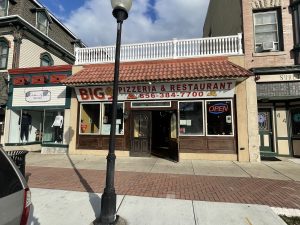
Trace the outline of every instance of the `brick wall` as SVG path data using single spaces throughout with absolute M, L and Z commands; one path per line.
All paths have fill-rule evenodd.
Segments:
M 243 12 L 244 40 L 245 58 L 245 62 L 246 68 L 262 67 L 285 66 L 290 65 L 294 65 L 294 58 L 292 54 L 293 44 L 293 36 L 292 15 L 289 11 L 288 7 L 289 5 L 289 0 L 242 0 L 243 4 Z M 282 13 L 283 37 L 284 51 L 275 52 L 271 52 L 255 53 L 254 46 L 254 40 L 253 13 L 252 15 L 253 9 L 273 8 L 280 7 Z

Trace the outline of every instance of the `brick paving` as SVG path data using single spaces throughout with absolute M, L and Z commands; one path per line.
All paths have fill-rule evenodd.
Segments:
M 180 199 L 219 202 L 224 202 L 254 204 L 268 205 L 274 207 L 278 207 L 300 209 L 300 182 L 294 181 L 273 180 L 269 179 L 253 178 L 220 177 L 212 176 L 182 175 L 152 173 L 130 172 L 116 171 L 115 187 L 118 195 L 125 195 Z M 42 188 L 68 190 L 87 192 L 102 192 L 104 187 L 105 175 L 105 171 L 95 170 L 60 168 L 40 167 L 28 166 L 26 169 L 26 174 L 29 180 L 29 186 L 33 188 Z

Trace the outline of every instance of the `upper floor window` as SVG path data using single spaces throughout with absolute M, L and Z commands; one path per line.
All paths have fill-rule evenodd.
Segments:
M 54 65 L 54 62 L 50 54 L 48 53 L 43 53 L 40 58 L 41 60 L 41 66 L 50 66 Z
M 8 50 L 9 46 L 7 41 L 3 39 L 0 39 L 0 69 L 6 69 L 7 67 L 8 54 Z
M 272 51 L 277 51 L 282 50 L 282 46 L 281 35 L 280 31 L 282 26 L 281 26 L 279 18 L 278 11 L 276 10 L 272 10 L 274 11 L 258 12 L 254 12 L 254 23 L 255 45 L 255 52 Z
M 39 11 L 41 12 L 37 12 L 37 29 L 41 31 L 43 33 L 47 35 L 48 33 L 48 29 L 49 23 L 48 18 L 45 12 Z
M 8 6 L 8 0 L 0 0 L 0 16 L 7 16 Z

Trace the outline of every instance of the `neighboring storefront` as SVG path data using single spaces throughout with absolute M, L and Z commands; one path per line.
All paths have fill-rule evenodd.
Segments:
M 121 65 L 116 128 L 116 150 L 119 155 L 128 156 L 149 156 L 154 155 L 175 161 L 186 158 L 190 158 L 239 160 L 239 151 L 248 150 L 248 146 L 241 147 L 238 143 L 237 122 L 238 111 L 246 113 L 245 106 L 237 107 L 237 86 L 242 90 L 247 79 L 252 73 L 230 62 L 225 58 L 178 60 L 132 63 L 125 63 Z M 75 90 L 71 106 L 71 112 L 77 112 L 77 118 L 73 117 L 71 126 L 76 132 L 76 141 L 74 141 L 70 150 L 78 154 L 99 153 L 106 154 L 108 147 L 111 124 L 113 63 L 104 65 L 89 65 L 75 70 L 81 70 L 62 82 L 68 85 L 73 86 Z
M 29 150 L 40 150 L 44 153 L 65 153 L 68 148 L 70 130 L 68 130 L 70 109 L 70 96 L 71 92 L 69 88 L 60 84 L 61 80 L 66 78 L 71 75 L 72 66 L 55 66 L 51 67 L 46 67 L 19 69 L 9 70 L 11 84 L 9 92 L 11 93 L 8 102 L 6 124 L 5 129 L 6 135 L 5 146 L 22 146 Z
M 258 120 L 260 139 L 260 149 L 261 155 L 270 156 L 268 155 L 291 156 L 300 157 L 300 75 L 297 73 L 283 73 L 288 68 L 282 68 L 283 71 L 272 74 L 272 70 L 274 73 L 274 68 L 263 69 L 258 68 L 254 70 L 257 80 L 258 112 Z M 294 70 L 298 68 L 292 67 L 290 68 Z

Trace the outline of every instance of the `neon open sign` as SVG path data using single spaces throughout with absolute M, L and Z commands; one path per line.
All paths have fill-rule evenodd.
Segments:
M 209 113 L 215 114 L 216 115 L 221 114 L 225 112 L 228 112 L 229 108 L 229 106 L 225 103 L 217 103 L 217 104 L 210 106 L 209 107 Z

